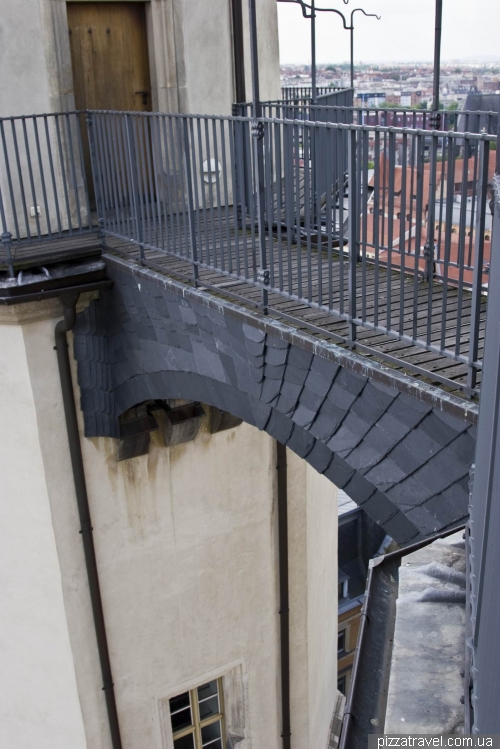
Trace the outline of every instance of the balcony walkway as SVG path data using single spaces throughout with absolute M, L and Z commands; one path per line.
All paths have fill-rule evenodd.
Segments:
M 344 311 L 348 312 L 348 264 L 346 254 L 340 258 L 338 248 L 331 251 L 331 262 L 326 250 L 307 252 L 307 240 L 302 237 L 300 250 L 297 244 L 288 244 L 286 235 L 281 237 L 281 245 L 266 232 L 268 263 L 271 273 L 271 288 L 281 277 L 291 294 L 269 290 L 269 315 L 301 331 L 311 333 L 320 339 L 348 347 L 348 323 L 328 310 L 329 306 L 342 309 L 340 302 L 343 297 Z M 445 347 L 455 350 L 458 325 L 460 353 L 466 355 L 469 349 L 472 294 L 464 290 L 460 302 L 458 289 L 434 280 L 429 295 L 429 284 L 421 279 L 416 282 L 411 272 L 402 275 L 399 269 L 399 255 L 395 255 L 398 264 L 389 275 L 386 267 L 379 266 L 378 282 L 374 262 L 368 259 L 358 264 L 357 280 L 357 314 L 373 324 L 375 317 L 374 301 L 378 299 L 378 319 L 382 325 L 386 323 L 389 298 L 391 327 L 399 326 L 406 336 L 417 335 L 424 340 L 429 330 L 431 344 L 440 347 L 442 328 L 446 331 Z M 229 297 L 244 307 L 255 310 L 261 308 L 261 289 L 253 280 L 251 267 L 245 270 L 245 261 L 251 265 L 252 252 L 258 253 L 258 237 L 252 235 L 250 224 L 235 232 L 235 222 L 223 223 L 215 210 L 212 217 L 198 217 L 198 232 L 199 286 L 214 293 Z M 467 366 L 453 359 L 358 325 L 356 351 L 456 395 L 464 395 L 463 387 L 467 382 Z M 169 217 L 162 227 L 148 233 L 145 239 L 144 264 L 157 271 L 192 283 L 193 265 L 184 258 L 188 255 L 187 236 L 176 224 L 178 217 L 172 222 Z M 138 244 L 106 235 L 104 252 L 117 253 L 132 261 L 139 261 Z M 482 358 L 486 302 L 484 297 L 481 306 L 481 317 L 478 358 Z M 153 246 L 168 246 L 171 254 L 147 247 L 148 241 Z M 225 268 L 225 274 L 204 266 L 214 265 Z M 231 279 L 229 268 L 241 277 Z M 401 292 L 404 300 L 402 316 L 400 310 Z M 332 298 L 328 299 L 329 289 L 335 289 Z M 479 370 L 476 383 L 479 388 L 481 375 Z M 241 275 L 247 275 L 252 280 L 245 280 Z
M 287 291 L 282 294 L 269 290 L 269 314 L 300 331 L 311 333 L 320 339 L 348 347 L 348 323 L 328 310 L 329 306 L 348 311 L 349 268 L 346 253 L 341 258 L 338 247 L 330 251 L 331 261 L 325 248 L 318 252 L 318 238 L 309 238 L 311 252 L 307 253 L 307 237 L 301 237 L 300 246 L 287 242 L 286 232 L 282 233 L 280 243 L 266 231 L 268 262 L 271 273 L 271 286 L 278 285 L 281 277 Z M 445 348 L 455 350 L 458 323 L 460 354 L 468 354 L 470 336 L 471 292 L 464 291 L 460 302 L 458 289 L 434 280 L 430 296 L 428 283 L 420 279 L 416 283 L 413 274 L 399 272 L 399 254 L 394 255 L 398 264 L 388 276 L 387 269 L 380 263 L 378 281 L 374 261 L 367 258 L 357 265 L 357 314 L 371 323 L 375 321 L 374 301 L 378 299 L 377 311 L 380 324 L 386 324 L 389 298 L 391 327 L 396 327 L 408 336 L 416 335 L 425 340 L 429 327 L 431 344 L 440 347 L 444 308 Z M 258 238 L 249 223 L 235 232 L 235 221 L 225 214 L 223 221 L 216 208 L 208 216 L 196 215 L 199 265 L 199 287 L 230 298 L 249 310 L 261 309 L 261 289 L 253 279 L 254 255 L 258 256 Z M 456 395 L 465 395 L 462 387 L 467 385 L 467 366 L 449 357 L 358 325 L 356 351 Z M 95 233 L 77 234 L 35 244 L 19 244 L 11 249 L 16 270 L 89 257 L 100 247 L 106 252 L 117 253 L 131 261 L 139 262 L 139 248 L 136 243 L 108 235 L 102 243 Z M 189 259 L 188 232 L 185 228 L 185 214 L 171 215 L 145 233 L 144 265 L 192 284 L 193 268 Z M 482 300 L 478 358 L 482 358 L 486 301 Z M 147 245 L 168 247 L 169 253 L 147 248 Z M 215 266 L 226 269 L 221 273 L 207 266 Z M 0 257 L 0 267 L 6 267 L 3 253 Z M 407 256 L 407 263 L 414 263 L 414 256 Z M 476 383 L 479 388 L 481 375 L 479 370 Z M 405 303 L 400 311 L 401 292 Z M 329 289 L 334 290 L 329 300 Z

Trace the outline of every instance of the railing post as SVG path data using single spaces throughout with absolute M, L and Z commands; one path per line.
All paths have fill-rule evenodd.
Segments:
M 137 159 L 135 141 L 132 123 L 130 114 L 126 113 L 125 116 L 127 140 L 127 144 L 131 174 L 134 209 L 134 216 L 137 223 L 137 239 L 139 246 L 141 264 L 144 264 L 144 239 L 142 215 L 140 208 L 140 198 L 138 178 Z
M 358 234 L 357 229 L 358 225 L 357 186 L 357 131 L 352 129 L 348 131 L 348 217 L 349 249 L 348 268 L 349 268 L 348 287 L 349 341 L 356 341 L 357 333 L 357 329 L 354 321 L 357 317 L 357 290 L 356 286 L 358 253 Z
M 254 159 L 254 171 L 255 187 L 257 191 L 257 221 L 259 248 L 259 268 L 257 274 L 257 279 L 262 286 L 262 306 L 265 315 L 268 311 L 268 292 L 267 287 L 270 281 L 270 274 L 267 265 L 267 255 L 265 225 L 265 185 L 264 162 L 264 124 L 261 120 L 262 112 L 262 107 L 260 99 L 258 59 L 257 32 L 256 0 L 249 0 L 250 37 L 251 45 L 253 100 L 254 109 L 253 113 L 252 132 Z
M 11 249 L 11 245 L 12 235 L 9 231 L 4 231 L 0 237 L 1 241 L 6 253 L 8 269 L 9 269 L 9 275 L 12 279 L 15 277 Z
M 9 276 L 13 278 L 15 277 L 11 250 L 12 233 L 8 231 L 7 226 L 2 194 L 0 189 L 0 214 L 2 229 L 2 233 L 0 236 L 0 240 L 5 250 L 9 272 Z
M 195 287 L 198 286 L 199 271 L 198 262 L 195 221 L 193 194 L 193 186 L 191 162 L 191 156 L 189 146 L 189 135 L 187 118 L 183 117 L 183 124 L 184 150 L 184 160 L 186 175 L 186 182 L 188 206 L 188 219 L 192 269 L 193 267 L 193 282 Z
M 481 319 L 481 307 L 484 249 L 484 241 L 488 183 L 489 149 L 489 141 L 483 141 L 479 143 L 480 153 L 480 172 L 478 185 L 474 247 L 473 282 L 471 312 L 469 353 L 468 360 L 468 373 L 467 384 L 469 388 L 475 388 L 477 377 L 477 369 L 474 365 L 477 360 L 479 344 L 479 331 Z
M 98 219 L 98 234 L 101 239 L 104 235 L 103 229 L 104 227 L 104 218 L 105 214 L 103 200 L 102 202 L 101 176 L 100 165 L 97 158 L 97 152 L 95 140 L 94 123 L 93 114 L 88 111 L 84 114 L 86 123 L 92 172 L 93 176 L 94 190 Z
M 233 188 L 233 195 L 236 202 L 237 212 L 237 221 L 239 230 L 243 227 L 243 212 L 246 208 L 247 202 L 244 197 L 246 185 L 246 155 L 244 141 L 243 122 L 234 122 L 233 132 L 234 136 L 234 172 L 235 178 Z M 233 103 L 232 108 L 232 117 L 238 117 L 245 116 L 244 105 L 237 103 Z
M 425 264 L 424 277 L 427 282 L 430 282 L 434 275 L 435 249 L 435 211 L 436 189 L 437 155 L 438 136 L 432 134 L 430 166 L 429 185 L 428 223 L 427 240 L 424 246 L 424 256 Z

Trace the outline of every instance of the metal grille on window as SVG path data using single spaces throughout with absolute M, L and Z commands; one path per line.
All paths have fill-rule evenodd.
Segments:
M 174 749 L 203 749 L 208 746 L 212 749 L 223 749 L 224 729 L 222 679 L 216 679 L 170 699 L 170 713 L 174 744 Z

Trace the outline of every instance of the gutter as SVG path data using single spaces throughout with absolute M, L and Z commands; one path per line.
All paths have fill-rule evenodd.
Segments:
M 403 557 L 465 528 L 463 524 L 431 536 L 419 542 L 383 556 L 370 560 L 370 567 L 367 580 L 364 605 L 362 611 L 349 692 L 342 723 L 338 749 L 367 749 L 369 734 L 383 734 L 385 721 L 396 613 L 396 603 L 399 585 L 399 570 Z
M 122 749 L 122 745 L 111 668 L 99 582 L 91 518 L 83 462 L 68 349 L 67 333 L 73 329 L 76 322 L 76 306 L 80 293 L 85 289 L 82 287 L 60 294 L 65 317 L 57 323 L 55 330 L 55 348 L 57 355 L 65 417 L 80 524 L 94 623 L 105 697 L 112 744 L 113 749 Z
M 287 467 L 286 446 L 276 441 L 277 455 L 277 489 L 278 511 L 279 558 L 280 620 L 281 670 L 282 734 L 282 743 L 283 749 L 291 749 L 290 699 L 290 662 L 289 629 L 289 582 L 288 559 Z

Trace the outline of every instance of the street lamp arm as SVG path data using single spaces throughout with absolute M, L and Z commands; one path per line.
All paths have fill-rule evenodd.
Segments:
M 316 8 L 316 11 L 327 12 L 332 12 L 338 15 L 342 18 L 344 31 L 345 30 L 350 30 L 352 26 L 348 26 L 344 14 L 337 10 L 332 8 Z
M 351 15 L 351 26 L 353 29 L 353 17 L 355 12 L 362 12 L 365 16 L 370 17 L 374 17 L 378 19 L 376 20 L 381 20 L 381 16 L 378 15 L 373 13 L 367 13 L 364 9 L 360 8 L 357 8 L 352 10 Z
M 298 4 L 301 6 L 302 12 L 304 18 L 312 18 L 312 13 L 308 15 L 306 9 L 307 7 L 311 8 L 311 6 L 307 6 L 305 2 L 302 0 L 277 0 L 277 2 L 286 2 L 294 4 Z
M 304 18 L 313 18 L 313 11 L 312 6 L 307 3 L 303 0 L 277 0 L 277 2 L 286 2 L 294 4 L 298 4 L 301 6 L 302 12 Z M 337 14 L 341 17 L 343 21 L 343 25 L 345 30 L 350 30 L 350 27 L 346 25 L 346 20 L 343 14 L 339 11 L 335 9 L 331 8 L 314 8 L 314 14 L 319 11 L 324 12 L 332 12 Z M 348 4 L 349 0 L 343 0 L 344 4 Z M 312 11 L 308 14 L 306 9 Z M 367 15 L 375 15 L 373 14 L 364 14 Z

